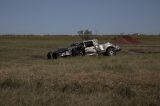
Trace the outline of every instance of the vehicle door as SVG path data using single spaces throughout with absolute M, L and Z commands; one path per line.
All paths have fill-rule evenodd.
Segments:
M 96 49 L 92 41 L 86 41 L 85 43 L 84 41 L 85 49 L 85 53 L 87 54 L 91 54 L 96 53 Z

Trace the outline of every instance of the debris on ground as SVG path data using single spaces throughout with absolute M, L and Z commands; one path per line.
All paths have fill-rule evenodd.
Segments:
M 113 41 L 113 43 L 120 44 L 141 44 L 141 43 L 137 38 L 133 36 L 125 35 L 126 36 L 122 36 L 116 37 Z

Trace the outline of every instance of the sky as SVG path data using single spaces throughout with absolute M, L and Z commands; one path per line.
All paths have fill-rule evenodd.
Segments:
M 77 34 L 77 31 L 82 30 L 86 30 L 86 29 L 90 30 L 95 34 L 118 34 L 122 33 L 129 34 L 135 33 L 150 34 L 160 34 L 160 0 L 0 0 L 0 34 Z

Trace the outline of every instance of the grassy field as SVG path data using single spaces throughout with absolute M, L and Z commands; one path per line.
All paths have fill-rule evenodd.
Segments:
M 71 42 L 80 41 L 81 39 L 75 35 L 74 37 L 68 36 L 0 36 L 0 106 L 160 106 L 160 36 L 144 36 L 136 37 L 143 43 L 139 45 L 121 45 L 123 50 L 115 56 L 111 57 L 99 56 L 72 57 L 64 58 L 60 58 L 56 60 L 47 60 L 46 56 L 47 52 L 55 48 L 60 47 L 67 47 Z M 112 41 L 113 36 L 103 36 L 99 37 L 95 37 L 102 42 Z

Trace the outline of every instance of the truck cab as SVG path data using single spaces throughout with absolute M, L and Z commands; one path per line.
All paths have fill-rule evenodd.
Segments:
M 92 39 L 94 40 L 87 40 L 83 41 L 83 44 L 85 49 L 85 53 L 88 55 L 98 55 L 102 54 L 105 55 L 112 56 L 116 54 L 116 52 L 121 50 L 119 46 L 113 44 L 108 42 L 103 44 L 99 44 L 97 39 Z
M 83 41 L 83 42 L 85 49 L 85 53 L 89 55 L 93 55 L 97 53 L 97 50 L 96 45 L 98 45 L 98 43 L 94 40 L 86 40 L 88 41 Z

